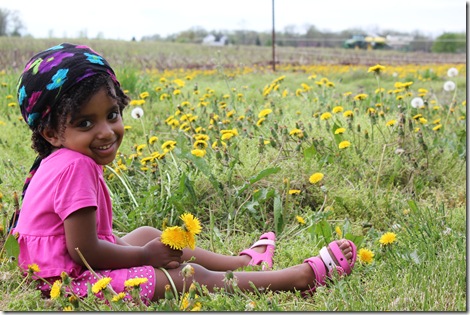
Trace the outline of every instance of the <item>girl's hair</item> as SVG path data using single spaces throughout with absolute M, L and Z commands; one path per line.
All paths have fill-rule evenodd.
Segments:
M 44 158 L 50 154 L 54 148 L 51 144 L 42 137 L 41 132 L 47 127 L 56 131 L 60 134 L 65 130 L 67 120 L 73 121 L 83 105 L 89 101 L 93 95 L 103 88 L 106 88 L 108 95 L 116 100 L 122 115 L 123 109 L 129 104 L 129 98 L 122 90 L 119 85 L 114 82 L 107 74 L 98 74 L 84 79 L 70 89 L 58 100 L 57 105 L 52 108 L 50 113 L 40 121 L 38 125 L 32 128 L 32 147 L 38 154 L 40 158 Z

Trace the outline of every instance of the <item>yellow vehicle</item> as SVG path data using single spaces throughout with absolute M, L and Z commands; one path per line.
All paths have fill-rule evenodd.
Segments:
M 381 49 L 388 48 L 385 37 L 374 35 L 353 35 L 352 38 L 345 41 L 343 46 L 346 48 L 363 49 L 371 50 L 374 49 Z

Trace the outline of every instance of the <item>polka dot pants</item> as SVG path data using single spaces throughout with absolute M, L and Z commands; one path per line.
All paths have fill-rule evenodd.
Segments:
M 102 270 L 94 271 L 101 277 L 109 277 L 112 279 L 110 283 L 114 291 L 118 293 L 125 291 L 124 282 L 129 279 L 138 278 L 148 278 L 147 282 L 140 285 L 140 295 L 144 303 L 148 304 L 152 298 L 155 292 L 156 281 L 154 268 L 150 266 L 140 266 L 138 267 L 132 267 L 127 269 L 107 270 Z M 98 280 L 91 272 L 87 270 L 71 281 L 71 286 L 74 293 L 78 296 L 83 297 L 87 296 L 88 290 L 87 284 L 90 283 L 92 285 Z M 42 291 L 43 295 L 50 298 L 50 286 L 41 280 L 37 288 Z M 55 277 L 46 279 L 52 284 L 57 280 L 60 280 L 60 277 Z M 100 298 L 104 298 L 101 292 L 95 295 Z M 128 293 L 124 299 L 132 299 Z

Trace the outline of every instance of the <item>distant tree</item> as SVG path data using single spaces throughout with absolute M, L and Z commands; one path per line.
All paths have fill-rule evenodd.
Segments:
M 445 33 L 437 37 L 431 49 L 432 52 L 441 53 L 461 53 L 466 52 L 466 33 Z
M 0 9 L 0 36 L 21 36 L 21 31 L 25 28 L 21 20 L 17 11 L 11 11 L 7 9 Z

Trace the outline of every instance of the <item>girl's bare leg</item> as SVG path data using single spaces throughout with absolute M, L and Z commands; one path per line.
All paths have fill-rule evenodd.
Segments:
M 233 256 L 219 254 L 197 247 L 193 250 L 184 248 L 182 257 L 183 261 L 189 261 L 193 256 L 194 258 L 191 262 L 201 265 L 210 270 L 219 271 L 235 270 L 243 266 L 247 266 L 251 259 L 249 255 Z M 161 236 L 161 231 L 155 228 L 147 226 L 144 226 L 136 229 L 121 238 L 130 245 L 142 246 L 149 242 L 149 241 Z M 263 254 L 267 246 L 259 246 L 252 249 Z
M 243 290 L 252 291 L 251 282 L 258 289 L 264 288 L 273 291 L 291 291 L 295 290 L 304 291 L 314 286 L 315 274 L 307 262 L 284 269 L 272 271 L 262 271 L 232 272 L 236 279 L 238 287 Z M 214 291 L 214 287 L 224 288 L 224 279 L 227 273 L 216 271 L 211 271 L 197 264 L 191 264 L 195 271 L 193 276 L 186 279 L 186 289 L 193 280 L 197 282 L 201 285 L 205 285 L 210 291 Z M 165 287 L 169 282 L 165 274 L 160 270 L 156 268 L 156 290 L 153 299 L 155 301 L 164 297 Z M 175 284 L 177 290 L 181 292 L 183 288 L 183 276 L 181 271 L 184 266 L 180 266 L 179 268 L 167 270 Z M 344 255 L 351 264 L 352 259 L 352 250 L 350 244 L 344 240 L 339 240 L 337 242 Z

